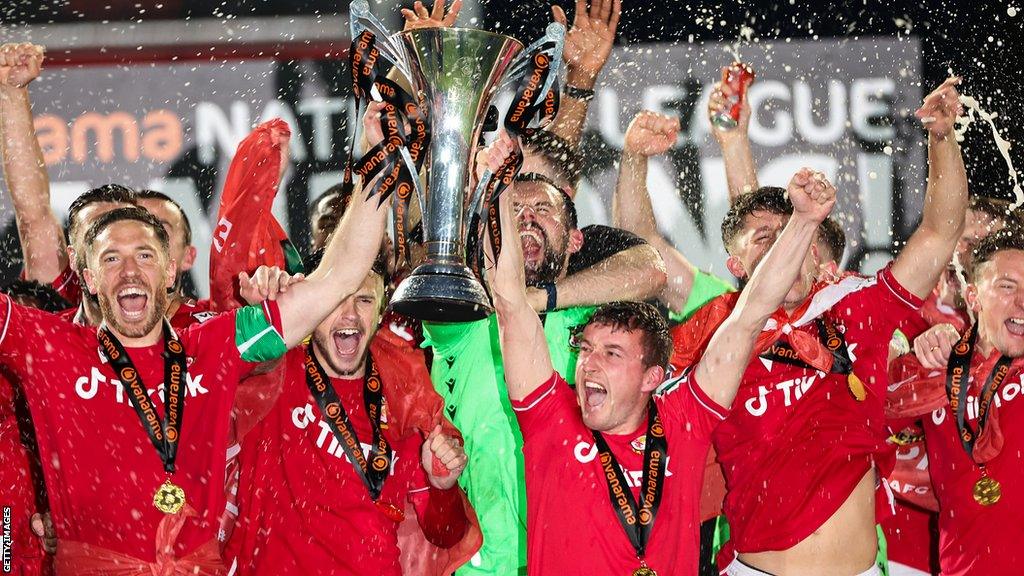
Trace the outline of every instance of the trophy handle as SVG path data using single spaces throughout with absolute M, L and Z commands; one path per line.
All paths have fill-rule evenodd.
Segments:
M 566 29 L 562 24 L 553 22 L 548 24 L 544 36 L 531 44 L 517 55 L 510 67 L 498 89 L 500 90 L 517 85 L 524 75 L 530 61 L 536 53 L 547 53 L 551 60 L 552 72 L 549 76 L 538 96 L 538 100 L 544 98 L 556 80 L 563 70 L 562 61 Z M 548 47 L 544 48 L 545 43 L 551 43 Z
M 383 22 L 371 13 L 367 0 L 353 0 L 350 4 L 350 33 L 353 40 L 359 36 L 364 30 L 368 30 L 376 36 L 376 45 L 384 57 L 411 83 L 412 76 L 410 70 L 407 54 L 404 48 L 386 28 Z
M 481 210 L 484 193 L 495 174 L 488 168 L 482 175 L 479 182 L 472 195 L 470 201 L 467 206 L 464 218 L 466 222 L 470 221 L 473 215 L 477 214 Z

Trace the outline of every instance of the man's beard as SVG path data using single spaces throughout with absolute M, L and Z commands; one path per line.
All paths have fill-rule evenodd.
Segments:
M 529 263 L 525 263 L 525 277 L 527 286 L 538 286 L 548 283 L 554 283 L 561 275 L 565 266 L 568 243 L 568 234 L 564 238 L 562 244 L 557 251 L 551 245 L 548 237 L 544 230 L 539 227 L 533 227 L 542 236 L 544 243 L 544 259 L 534 268 Z
M 152 293 L 152 305 L 149 315 L 141 325 L 126 326 L 121 323 L 115 313 L 113 305 L 105 295 L 98 298 L 100 308 L 103 318 L 115 331 L 123 336 L 131 338 L 140 338 L 150 333 L 153 329 L 163 318 L 167 309 L 168 298 L 164 290 L 157 290 Z
M 365 347 L 360 355 L 359 360 L 352 368 L 347 370 L 336 364 L 331 353 L 335 345 L 332 335 L 329 334 L 326 341 L 318 333 L 313 335 L 314 344 L 317 359 L 329 366 L 331 371 L 339 378 L 349 379 L 357 375 L 364 369 L 369 352 L 369 343 L 375 333 L 368 335 L 364 333 L 362 342 L 359 344 Z

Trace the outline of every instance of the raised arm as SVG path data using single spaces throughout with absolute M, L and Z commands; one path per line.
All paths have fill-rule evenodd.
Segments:
M 711 131 L 722 152 L 729 194 L 730 204 L 743 194 L 757 189 L 759 185 L 756 168 L 753 160 L 748 132 L 751 115 L 751 110 L 745 90 L 740 100 L 740 116 L 736 128 L 725 132 L 711 125 Z M 734 89 L 728 84 L 720 81 L 715 84 L 708 104 L 709 123 L 712 115 L 729 107 L 731 103 L 728 99 L 734 96 Z M 727 68 L 722 68 L 724 74 Z
M 592 306 L 620 300 L 641 301 L 657 297 L 666 285 L 665 266 L 657 250 L 647 244 L 631 247 L 616 253 L 587 268 L 561 278 L 555 282 L 557 297 L 556 308 L 561 309 L 576 306 Z M 547 294 L 546 290 L 530 287 L 527 291 L 531 305 L 537 312 L 546 310 Z
M 586 0 L 576 0 L 573 24 L 568 28 L 563 51 L 564 58 L 567 69 L 566 86 L 557 116 L 551 131 L 576 146 L 580 143 L 589 105 L 598 75 L 610 56 L 621 11 L 621 0 L 591 0 L 589 10 Z M 552 5 L 553 20 L 564 25 L 568 24 L 566 16 L 561 7 Z M 591 92 L 590 96 L 581 96 L 580 91 L 584 93 Z
M 505 378 L 510 399 L 516 401 L 524 399 L 549 378 L 554 371 L 541 322 L 537 314 L 531 307 L 526 294 L 524 263 L 519 233 L 515 218 L 510 206 L 510 195 L 507 189 L 499 200 L 502 240 L 500 255 L 496 264 L 491 261 L 487 263 L 486 274 L 497 316 Z
M 684 309 L 692 288 L 697 269 L 674 245 L 663 237 L 658 230 L 647 186 L 648 164 L 650 157 L 665 153 L 675 144 L 680 127 L 678 119 L 648 111 L 642 111 L 633 119 L 627 130 L 620 163 L 618 179 L 613 200 L 613 219 L 615 226 L 631 232 L 645 239 L 660 255 L 664 263 L 667 281 L 659 297 L 672 311 L 680 312 Z
M 353 191 L 353 200 L 328 242 L 320 265 L 302 282 L 290 286 L 287 291 L 276 298 L 280 309 L 284 343 L 290 348 L 298 344 L 346 298 L 358 289 L 371 269 L 373 262 L 380 250 L 383 236 L 388 203 L 378 206 L 378 198 L 367 198 L 367 190 L 371 188 L 372 182 Z
M 804 167 L 792 178 L 787 190 L 794 207 L 794 212 L 776 242 L 755 270 L 732 312 L 714 334 L 695 369 L 696 381 L 710 398 L 726 408 L 731 405 L 749 361 L 756 340 L 768 319 L 782 303 L 786 295 L 796 281 L 819 224 L 829 213 L 835 202 L 835 188 L 820 174 Z
M 962 110 L 956 86 L 960 82 L 960 78 L 949 78 L 926 98 L 923 105 L 916 113 L 929 131 L 929 171 L 922 220 L 893 264 L 892 271 L 897 281 L 918 297 L 924 298 L 933 290 L 942 272 L 948 264 L 964 227 L 968 198 L 968 184 L 963 158 L 953 132 L 954 122 Z
M 40 73 L 43 60 L 43 47 L 31 44 L 6 44 L 0 47 L 0 150 L 2 154 L 5 178 L 14 209 L 23 254 L 26 279 L 51 283 L 67 267 L 68 259 L 62 225 L 50 207 L 49 182 L 42 153 L 35 135 L 28 86 Z

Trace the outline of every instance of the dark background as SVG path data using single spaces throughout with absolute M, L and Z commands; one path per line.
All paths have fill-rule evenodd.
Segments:
M 975 96 L 1002 117 L 999 125 L 1011 142 L 1021 142 L 1024 101 L 1019 91 L 1024 75 L 1024 55 L 1020 54 L 1024 35 L 1024 0 L 939 1 L 863 0 L 835 3 L 782 0 L 746 2 L 623 0 L 623 12 L 617 42 L 625 44 L 652 42 L 686 42 L 691 35 L 695 41 L 733 39 L 742 24 L 752 26 L 762 41 L 785 38 L 841 37 L 911 35 L 921 38 L 926 90 L 945 79 L 948 67 L 964 77 L 963 91 Z M 333 14 L 347 11 L 347 2 L 322 0 L 6 0 L 0 12 L 4 25 L 63 22 L 213 18 L 305 14 Z M 537 37 L 550 19 L 550 0 L 464 0 L 481 4 L 485 28 L 523 38 Z M 1010 198 L 1009 174 L 986 129 L 971 129 L 965 146 L 973 193 Z M 572 18 L 573 1 L 559 0 Z M 711 30 L 698 21 L 712 16 L 715 22 Z M 1017 164 L 1024 163 L 1024 156 L 1019 149 L 1012 152 Z M 1020 13 L 1012 17 L 1007 12 L 1012 8 Z

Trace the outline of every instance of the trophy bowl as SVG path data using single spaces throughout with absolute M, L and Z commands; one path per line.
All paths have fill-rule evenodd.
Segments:
M 398 286 L 389 306 L 397 313 L 424 321 L 459 322 L 481 319 L 493 312 L 486 291 L 466 263 L 467 205 L 473 154 L 493 96 L 524 46 L 513 38 L 481 30 L 454 28 L 425 28 L 397 33 L 406 55 L 414 95 L 429 119 L 431 138 L 426 154 L 426 180 L 421 199 L 425 261 L 414 269 Z

